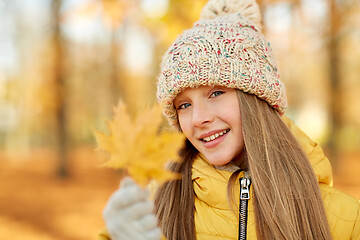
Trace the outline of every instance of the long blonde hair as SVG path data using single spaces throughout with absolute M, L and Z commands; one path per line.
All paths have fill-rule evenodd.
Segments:
M 256 223 L 256 230 L 258 239 L 317 239 L 332 239 L 319 187 L 315 175 L 306 155 L 288 128 L 282 121 L 278 113 L 265 102 L 252 95 L 237 91 L 240 104 L 242 127 L 245 145 L 245 160 L 252 180 L 253 194 L 253 201 Z M 191 240 L 196 240 L 194 217 L 194 196 L 191 175 L 191 167 L 197 151 L 187 140 L 180 154 L 180 162 L 172 166 L 173 171 L 182 173 L 181 179 L 168 182 L 159 188 L 155 196 L 155 211 L 159 219 L 159 224 L 164 234 L 168 240 L 182 239 Z M 235 177 L 231 177 L 227 189 L 233 188 Z M 228 199 L 234 198 L 230 195 L 232 191 L 228 191 Z

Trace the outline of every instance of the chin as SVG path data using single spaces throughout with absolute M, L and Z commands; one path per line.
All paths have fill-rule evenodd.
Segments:
M 228 164 L 232 159 L 232 157 L 224 157 L 224 156 L 220 158 L 221 157 L 212 156 L 206 157 L 208 156 L 204 155 L 210 164 L 211 164 L 215 166 L 222 166 Z

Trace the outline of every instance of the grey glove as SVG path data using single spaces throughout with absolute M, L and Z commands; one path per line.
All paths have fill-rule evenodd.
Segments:
M 148 190 L 141 189 L 130 177 L 127 177 L 121 181 L 120 188 L 111 196 L 106 205 L 103 212 L 103 215 L 107 229 L 112 240 L 159 240 L 161 237 L 161 232 L 157 225 L 157 220 L 153 212 L 154 205 L 148 198 L 149 194 Z

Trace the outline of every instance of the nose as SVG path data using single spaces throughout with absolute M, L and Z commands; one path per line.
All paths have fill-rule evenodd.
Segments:
M 193 114 L 192 119 L 194 127 L 202 127 L 213 121 L 213 116 L 209 107 L 206 103 L 196 103 L 198 104 L 193 104 Z

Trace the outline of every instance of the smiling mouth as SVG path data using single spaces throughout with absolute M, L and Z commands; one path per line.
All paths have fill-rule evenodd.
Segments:
M 206 142 L 210 142 L 226 134 L 231 130 L 229 129 L 225 129 L 227 130 L 224 130 L 220 132 L 204 138 L 199 140 L 202 140 L 200 141 Z

